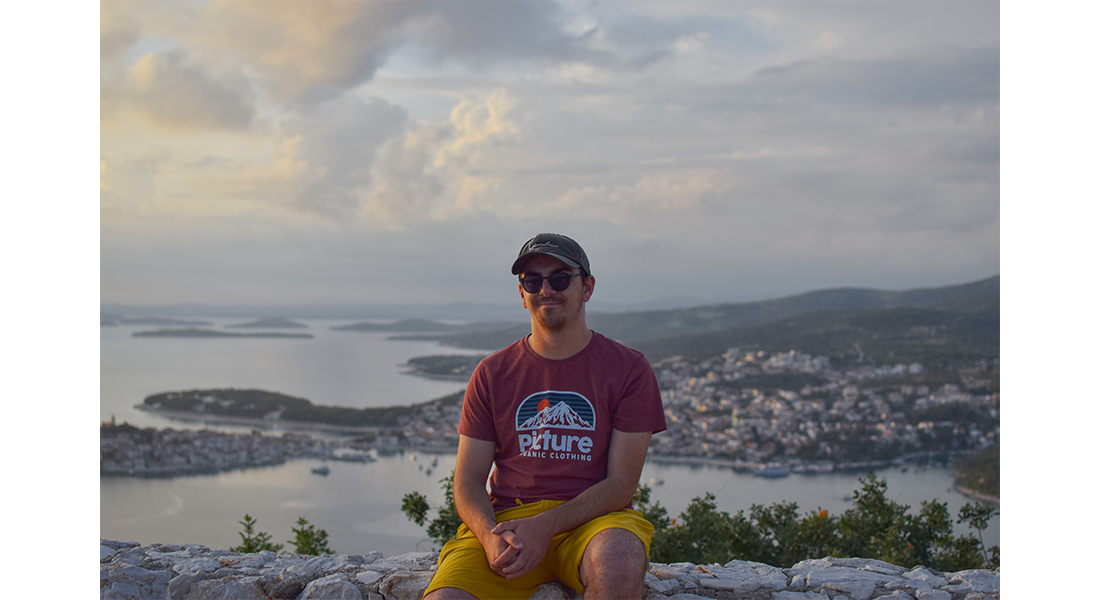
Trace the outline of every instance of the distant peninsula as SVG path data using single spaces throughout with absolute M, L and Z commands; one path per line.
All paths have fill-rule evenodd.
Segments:
M 379 323 L 366 321 L 340 326 L 335 326 L 330 329 L 342 331 L 364 331 L 387 332 L 426 333 L 446 333 L 464 331 L 465 327 L 457 325 L 453 325 L 425 319 L 406 319 L 388 323 Z
M 308 328 L 308 325 L 284 318 L 278 317 L 268 317 L 237 324 L 226 325 L 227 328 L 243 328 L 268 329 Z
M 242 338 L 246 337 L 253 338 L 313 338 L 313 334 L 303 333 L 289 333 L 267 332 L 242 333 L 228 332 L 207 329 L 187 328 L 185 329 L 169 329 L 146 331 L 139 331 L 131 334 L 135 337 L 175 337 L 198 338 Z
M 457 392 L 441 398 L 409 406 L 396 406 L 357 408 L 314 405 L 307 399 L 259 389 L 220 388 L 167 392 L 150 395 L 137 408 L 173 418 L 188 419 L 198 418 L 210 422 L 222 421 L 231 423 L 294 426 L 311 426 L 317 428 L 355 432 L 406 426 L 425 412 L 437 416 L 446 414 L 456 425 L 464 392 Z M 446 438 L 449 445 L 457 445 L 457 433 Z
M 411 358 L 405 363 L 411 374 L 431 379 L 467 382 L 478 363 L 483 359 L 486 355 L 433 355 Z
M 105 314 L 101 314 L 101 324 L 106 325 L 116 325 L 120 324 L 133 325 L 185 326 L 211 326 L 212 322 L 204 320 L 192 320 L 169 317 L 150 316 L 148 317 L 122 317 L 117 315 Z

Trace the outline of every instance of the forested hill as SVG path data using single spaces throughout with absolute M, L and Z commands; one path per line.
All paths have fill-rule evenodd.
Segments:
M 774 351 L 797 349 L 807 353 L 826 355 L 842 363 L 858 361 L 946 363 L 999 356 L 999 275 L 969 284 L 895 292 L 849 288 L 817 291 L 773 300 L 678 309 L 616 313 L 590 313 L 587 320 L 591 328 L 643 351 L 652 362 L 673 355 L 700 356 L 712 355 L 733 347 Z M 467 332 L 434 337 L 451 345 L 489 350 L 500 348 L 530 332 L 528 323 L 494 331 Z
M 961 304 L 977 300 L 987 301 L 995 298 L 999 304 L 999 275 L 984 280 L 964 285 L 893 292 L 853 288 L 844 288 L 816 291 L 777 299 L 745 303 L 712 305 L 681 309 L 624 313 L 593 313 L 588 316 L 588 324 L 594 329 L 620 340 L 638 341 L 719 331 L 735 327 L 746 327 L 765 324 L 812 312 L 831 310 L 857 310 L 899 308 L 923 308 Z

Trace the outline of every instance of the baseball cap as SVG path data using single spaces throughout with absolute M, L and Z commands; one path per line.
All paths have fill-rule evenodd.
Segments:
M 512 275 L 520 274 L 525 263 L 534 255 L 539 254 L 548 256 L 558 259 L 570 267 L 583 269 L 585 273 L 591 275 L 591 271 L 588 258 L 579 244 L 567 236 L 551 233 L 540 233 L 526 242 L 522 246 L 518 256 L 512 266 Z

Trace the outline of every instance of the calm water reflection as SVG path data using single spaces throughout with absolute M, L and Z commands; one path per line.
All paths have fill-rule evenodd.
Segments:
M 324 477 L 310 472 L 323 461 L 303 459 L 276 466 L 204 476 L 158 479 L 101 478 L 101 537 L 124 541 L 203 544 L 215 548 L 226 548 L 239 544 L 240 521 L 246 513 L 258 520 L 257 530 L 270 532 L 277 543 L 293 539 L 292 528 L 300 515 L 330 534 L 330 548 L 339 553 L 363 553 L 376 549 L 388 556 L 432 547 L 423 529 L 408 521 L 400 509 L 402 495 L 415 490 L 425 494 L 434 505 L 443 502 L 439 481 L 454 469 L 454 454 L 407 453 L 387 456 L 368 464 L 327 461 L 332 472 Z M 732 513 L 756 503 L 767 505 L 782 501 L 798 502 L 801 513 L 822 508 L 838 514 L 852 505 L 844 499 L 859 487 L 857 474 L 793 476 L 782 479 L 763 479 L 714 466 L 693 466 L 647 462 L 642 481 L 663 480 L 662 485 L 653 485 L 653 497 L 675 517 L 696 497 L 713 491 L 720 509 Z M 890 498 L 917 508 L 921 500 L 936 498 L 947 502 L 953 515 L 967 499 L 947 490 L 952 481 L 948 469 L 912 468 L 905 472 L 895 468 L 878 472 L 887 481 Z M 999 544 L 999 517 L 994 519 L 985 537 L 989 545 Z

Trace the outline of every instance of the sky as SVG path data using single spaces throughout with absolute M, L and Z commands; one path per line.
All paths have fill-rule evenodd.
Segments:
M 586 248 L 597 283 L 595 299 L 627 304 L 677 298 L 711 302 L 749 301 L 838 286 L 897 290 L 965 283 L 1000 274 L 1001 6 L 992 1 L 634 2 L 337 2 L 261 1 L 157 2 L 107 0 L 100 3 L 99 130 L 100 300 L 105 303 L 292 304 L 518 302 L 510 265 L 524 241 L 542 231 L 568 234 Z

